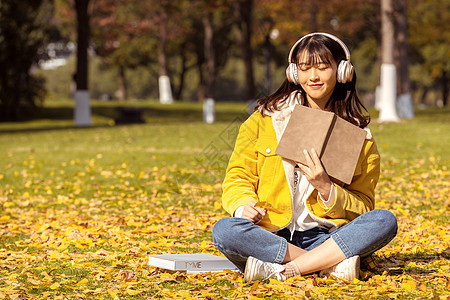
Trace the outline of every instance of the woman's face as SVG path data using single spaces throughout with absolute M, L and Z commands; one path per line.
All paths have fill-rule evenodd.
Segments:
M 313 108 L 316 104 L 319 108 L 324 109 L 327 102 L 334 90 L 337 79 L 337 66 L 335 61 L 331 59 L 331 63 L 324 62 L 318 57 L 314 60 L 314 64 L 308 63 L 308 55 L 306 51 L 301 54 L 298 66 L 298 74 L 300 83 L 307 96 L 308 101 Z

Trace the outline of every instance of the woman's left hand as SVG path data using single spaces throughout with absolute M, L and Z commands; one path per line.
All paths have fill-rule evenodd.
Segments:
M 298 166 L 303 172 L 309 182 L 316 188 L 323 198 L 328 199 L 329 195 L 331 191 L 331 181 L 328 175 L 325 171 L 323 167 L 319 157 L 315 149 L 311 149 L 311 153 L 304 149 L 304 154 L 306 159 L 307 165 L 297 162 Z

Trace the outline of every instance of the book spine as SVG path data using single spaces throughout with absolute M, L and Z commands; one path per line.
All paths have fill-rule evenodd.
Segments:
M 232 269 L 235 267 L 229 263 L 225 263 L 216 261 L 177 261 L 175 265 L 175 270 L 197 271 L 208 270 L 208 271 L 228 269 Z

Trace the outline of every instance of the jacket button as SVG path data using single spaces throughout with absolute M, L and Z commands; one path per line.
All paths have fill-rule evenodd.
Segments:
M 271 149 L 269 148 L 267 148 L 266 151 L 267 154 L 271 153 Z

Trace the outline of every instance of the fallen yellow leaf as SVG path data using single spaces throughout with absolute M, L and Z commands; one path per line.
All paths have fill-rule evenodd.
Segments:
M 50 287 L 50 289 L 54 290 L 59 288 L 60 286 L 60 284 L 56 282 L 57 283 L 53 283 Z
M 84 285 L 85 285 L 89 282 L 88 279 L 84 278 L 86 279 L 83 279 L 76 284 L 77 286 Z
M 416 283 L 414 281 L 410 280 L 407 281 L 402 283 L 402 288 L 407 289 L 405 290 L 411 291 L 416 289 Z

